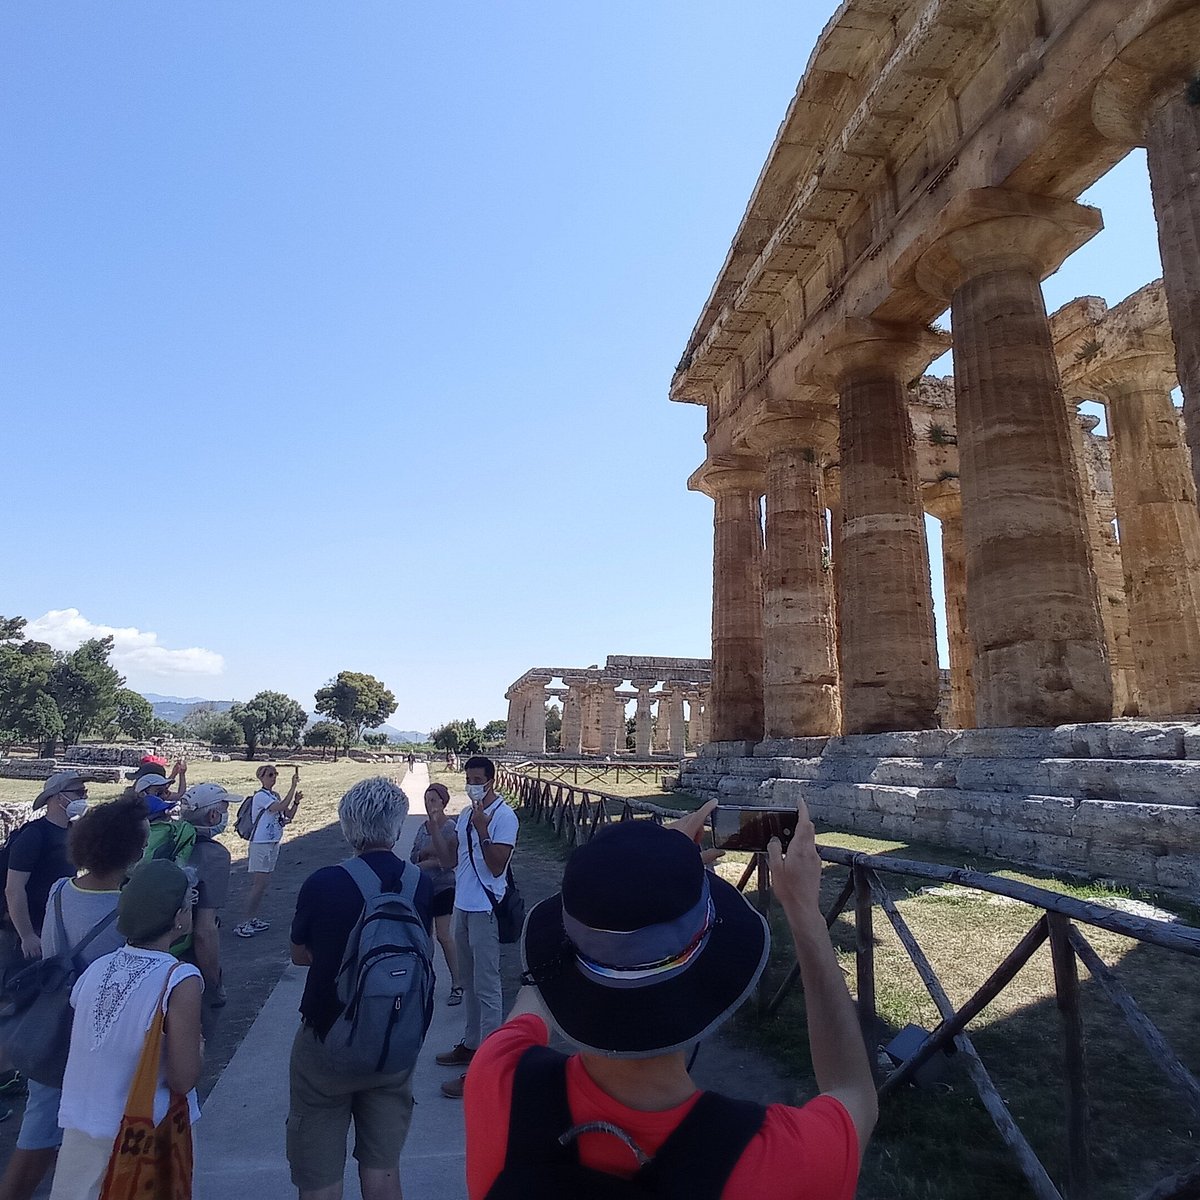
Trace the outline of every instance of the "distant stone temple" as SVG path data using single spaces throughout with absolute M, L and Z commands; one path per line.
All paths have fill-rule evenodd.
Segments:
M 708 740 L 707 719 L 711 680 L 710 660 L 645 656 L 609 655 L 603 668 L 534 667 L 523 673 L 505 693 L 509 702 L 506 741 L 507 752 L 537 755 L 546 753 L 547 702 L 556 697 L 562 701 L 560 754 L 569 757 L 606 757 L 631 753 L 641 759 L 657 753 L 679 757 Z M 635 705 L 635 749 L 627 750 L 626 709 L 631 700 Z
M 1036 0 L 845 0 L 821 36 L 671 384 L 671 399 L 707 408 L 706 458 L 689 483 L 715 501 L 711 741 L 730 744 L 823 735 L 925 730 L 936 726 L 939 682 L 924 514 L 942 524 L 951 666 L 950 723 L 965 727 L 1037 727 L 1200 712 L 1200 523 L 1194 477 L 1200 466 L 1200 6 L 1192 0 L 1142 0 L 1138 5 Z M 1164 278 L 1113 308 L 1087 297 L 1048 317 L 1040 282 L 1103 227 L 1102 214 L 1076 198 L 1137 145 L 1147 149 Z M 1104 405 L 1109 439 L 1092 437 L 1075 409 L 1084 400 Z M 913 386 L 931 362 L 953 345 L 955 378 Z M 1170 397 L 1177 383 L 1184 393 L 1183 433 Z M 954 338 L 933 323 L 949 306 Z

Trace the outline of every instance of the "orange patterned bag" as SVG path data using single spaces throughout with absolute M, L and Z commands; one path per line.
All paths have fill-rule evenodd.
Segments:
M 160 1072 L 164 1022 L 161 1011 L 170 981 L 170 972 L 158 1003 L 131 1086 L 98 1200 L 191 1200 L 193 1152 L 189 1104 L 186 1096 L 172 1093 L 168 1110 L 162 1122 L 154 1124 L 154 1100 Z

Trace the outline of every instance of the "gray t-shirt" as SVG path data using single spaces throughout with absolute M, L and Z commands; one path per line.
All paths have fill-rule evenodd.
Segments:
M 42 933 L 43 956 L 48 957 L 65 952 L 75 945 L 106 915 L 116 910 L 120 891 L 90 891 L 79 888 L 72 879 L 62 879 L 51 888 Z M 126 938 L 117 931 L 115 919 L 85 947 L 82 957 L 85 966 L 123 946 Z M 67 944 L 61 946 L 56 915 L 56 898 L 61 891 L 63 924 L 67 937 Z
M 197 908 L 220 910 L 224 907 L 228 895 L 231 867 L 231 855 L 226 847 L 212 838 L 203 830 L 198 828 L 196 842 L 188 865 L 197 872 Z
M 454 889 L 455 883 L 455 868 L 442 868 L 435 862 L 422 865 L 422 870 L 430 878 L 435 894 Z M 432 837 L 427 828 L 427 822 L 421 822 L 415 836 L 410 861 L 416 864 L 420 855 L 433 850 Z M 454 818 L 446 816 L 441 827 L 442 837 L 448 841 L 456 837 Z

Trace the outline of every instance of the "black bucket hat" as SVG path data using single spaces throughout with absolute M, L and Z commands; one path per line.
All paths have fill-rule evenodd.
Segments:
M 679 1050 L 707 1035 L 731 1015 L 751 992 L 766 964 L 770 943 L 766 921 L 735 888 L 704 868 L 699 849 L 685 834 L 647 821 L 629 820 L 607 827 L 572 855 L 564 871 L 562 891 L 532 908 L 520 942 L 525 979 L 536 987 L 554 1024 L 568 1040 L 585 1051 L 617 1058 L 644 1058 Z

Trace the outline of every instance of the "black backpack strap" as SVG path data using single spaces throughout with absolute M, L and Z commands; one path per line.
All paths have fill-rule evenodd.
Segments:
M 685 1118 L 668 1137 L 650 1163 L 639 1171 L 634 1179 L 665 1200 L 719 1200 L 726 1183 L 748 1145 L 763 1125 L 767 1109 L 757 1104 L 734 1100 L 705 1091 Z
M 534 1046 L 523 1052 L 515 1070 L 509 1117 L 506 1165 L 565 1164 L 579 1161 L 574 1146 L 565 1147 L 557 1140 L 572 1124 L 567 1093 L 565 1056 L 544 1046 Z

